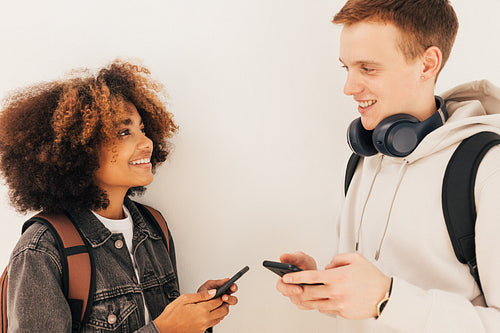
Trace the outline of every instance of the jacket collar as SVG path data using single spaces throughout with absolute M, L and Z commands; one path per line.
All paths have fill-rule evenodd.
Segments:
M 77 227 L 81 233 L 92 247 L 97 247 L 103 244 L 111 237 L 112 233 L 99 220 L 90 210 L 69 209 L 67 212 L 70 218 Z M 161 238 L 153 225 L 143 217 L 136 205 L 135 202 L 126 197 L 125 198 L 124 203 L 131 215 L 134 226 L 134 237 L 137 234 L 157 239 Z

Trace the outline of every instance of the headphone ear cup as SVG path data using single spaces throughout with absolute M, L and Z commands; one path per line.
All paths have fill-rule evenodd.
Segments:
M 418 119 L 408 114 L 397 114 L 388 117 L 382 120 L 373 131 L 373 141 L 372 143 L 378 151 L 386 155 L 394 157 L 404 157 L 410 154 L 417 146 L 420 140 L 418 127 L 420 123 Z
M 366 130 L 362 125 L 361 118 L 357 118 L 351 122 L 348 128 L 347 137 L 348 143 L 352 151 L 357 154 L 363 156 L 370 156 L 374 155 L 378 152 L 373 144 L 372 135 L 373 131 Z

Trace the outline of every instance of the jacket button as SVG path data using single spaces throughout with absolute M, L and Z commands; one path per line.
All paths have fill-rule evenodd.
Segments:
M 113 324 L 115 324 L 117 320 L 117 316 L 113 314 L 110 314 L 107 319 L 108 323 L 112 325 Z
M 116 240 L 114 244 L 117 249 L 121 249 L 122 248 L 124 244 L 122 240 L 118 239 L 119 240 Z

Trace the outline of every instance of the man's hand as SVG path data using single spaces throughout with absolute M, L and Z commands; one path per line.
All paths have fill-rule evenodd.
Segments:
M 323 271 L 313 270 L 287 274 L 282 278 L 282 282 L 287 288 L 283 288 L 278 282 L 278 290 L 286 296 L 290 297 L 292 302 L 302 309 L 316 309 L 324 313 L 336 314 L 348 319 L 364 319 L 376 317 L 376 305 L 390 288 L 390 278 L 386 276 L 364 257 L 357 253 L 337 254 Z M 313 286 L 300 286 L 296 284 L 307 284 L 322 283 L 325 285 Z M 293 295 L 285 294 L 282 290 Z
M 280 256 L 280 262 L 292 264 L 304 270 L 317 270 L 317 265 L 314 259 L 310 256 L 302 252 L 297 252 L 291 253 L 284 254 Z M 301 309 L 305 310 L 307 308 L 300 306 L 301 301 L 302 303 L 301 296 L 304 290 L 301 286 L 293 284 L 288 284 L 283 282 L 283 279 L 279 279 L 276 286 L 277 290 L 285 296 L 290 298 L 291 302 L 297 305 Z M 286 276 L 290 274 L 286 274 Z

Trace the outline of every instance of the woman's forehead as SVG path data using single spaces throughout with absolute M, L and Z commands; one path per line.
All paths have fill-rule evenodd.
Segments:
M 129 101 L 125 101 L 124 104 L 125 112 L 123 116 L 124 118 L 122 122 L 123 124 L 128 125 L 129 125 L 135 122 L 140 123 L 142 123 L 142 119 L 137 109 L 134 104 Z

